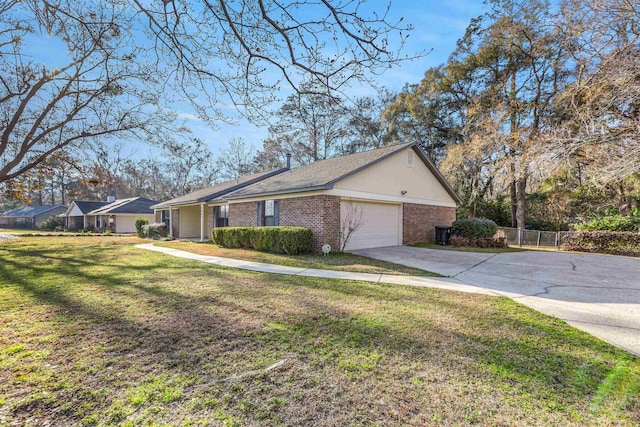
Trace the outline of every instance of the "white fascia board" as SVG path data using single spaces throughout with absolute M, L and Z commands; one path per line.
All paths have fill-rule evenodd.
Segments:
M 228 200 L 228 204 L 232 204 L 250 202 L 259 201 L 267 199 L 272 200 L 276 200 L 292 198 L 297 198 L 310 196 L 321 195 L 327 195 L 329 190 L 316 190 L 314 191 L 300 192 L 268 195 L 256 196 L 245 198 Z
M 219 201 L 212 202 L 208 202 L 205 204 L 209 207 L 220 206 L 228 205 L 229 203 L 229 202 L 225 200 L 223 201 L 217 200 Z
M 193 202 L 187 202 L 180 204 L 175 204 L 160 208 L 154 208 L 153 207 L 154 211 L 159 210 L 163 210 L 178 209 L 182 207 L 195 206 L 200 206 L 203 202 L 191 201 Z
M 153 213 L 103 213 L 99 214 L 93 214 L 96 216 L 151 216 L 156 215 Z
M 433 200 L 420 199 L 403 196 L 396 196 L 386 195 L 349 190 L 339 189 L 331 189 L 324 192 L 327 195 L 338 196 L 344 198 L 355 199 L 363 201 L 373 201 L 399 203 L 408 203 L 436 206 L 451 207 L 456 208 L 457 206 L 455 202 L 445 202 Z

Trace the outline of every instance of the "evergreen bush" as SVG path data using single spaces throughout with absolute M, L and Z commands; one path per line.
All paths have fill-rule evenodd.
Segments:
M 313 235 L 310 229 L 302 227 L 295 227 L 275 226 L 273 227 L 228 227 L 214 228 L 212 231 L 212 238 L 213 242 L 222 247 L 229 248 L 234 248 L 253 249 L 266 252 L 293 255 L 305 253 L 311 253 L 313 249 Z
M 588 232 L 581 232 L 571 233 L 566 236 L 563 243 L 563 249 L 568 250 L 609 254 L 639 256 L 640 254 L 640 233 L 635 232 L 598 231 Z
M 135 219 L 135 227 L 137 236 L 141 238 L 145 237 L 143 230 L 144 226 L 149 224 L 149 220 L 147 218 L 143 217 L 139 217 Z
M 168 236 L 168 231 L 165 223 L 153 223 L 149 224 L 142 225 L 141 233 L 140 237 L 148 238 L 158 240 L 164 238 Z
M 52 231 L 58 228 L 64 228 L 65 224 L 65 218 L 58 215 L 54 215 L 38 223 L 38 228 L 44 230 L 50 230 Z
M 599 231 L 640 232 L 640 215 L 627 216 L 616 214 L 592 219 L 592 220 L 574 225 L 574 229 L 581 231 Z
M 474 240 L 482 238 L 493 238 L 497 231 L 497 224 L 492 220 L 484 218 L 474 218 L 472 219 L 460 219 L 455 221 L 452 225 L 452 234 L 455 236 L 463 237 L 470 240 Z

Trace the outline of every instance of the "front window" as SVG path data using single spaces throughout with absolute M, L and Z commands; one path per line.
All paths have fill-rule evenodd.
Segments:
M 160 210 L 161 215 L 160 217 L 160 221 L 165 224 L 165 225 L 168 231 L 169 227 L 170 219 L 170 211 L 168 210 L 162 210 L 161 212 Z
M 214 215 L 215 227 L 228 227 L 228 205 L 221 206 L 214 206 Z
M 267 226 L 272 226 L 276 225 L 275 222 L 275 204 L 274 200 L 266 200 L 264 206 L 264 225 Z

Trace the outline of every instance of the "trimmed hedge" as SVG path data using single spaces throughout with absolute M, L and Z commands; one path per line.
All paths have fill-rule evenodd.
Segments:
M 464 237 L 458 236 L 452 236 L 450 240 L 450 244 L 455 247 L 460 247 L 467 246 L 465 247 L 486 248 L 504 248 L 508 247 L 507 242 L 505 237 L 492 238 L 485 238 L 469 239 Z
M 493 238 L 493 237 L 497 231 L 497 224 L 492 220 L 484 218 L 476 218 L 472 219 L 460 219 L 455 221 L 452 225 L 452 235 L 463 237 L 470 240 L 474 240 L 484 238 Z
M 253 249 L 267 252 L 291 255 L 295 255 L 305 253 L 311 253 L 313 249 L 313 237 L 312 232 L 309 228 L 297 227 L 273 226 L 275 227 L 228 227 L 214 228 L 212 231 L 212 238 L 213 242 L 222 247 L 229 248 L 234 248 Z
M 634 232 L 597 231 L 593 232 L 579 232 L 568 234 L 564 240 L 562 249 L 586 252 L 601 253 L 617 255 L 623 255 L 640 256 L 640 233 Z
M 158 240 L 164 238 L 168 236 L 168 231 L 165 223 L 152 223 L 148 224 L 142 225 L 140 234 L 138 234 L 139 237 L 148 238 Z

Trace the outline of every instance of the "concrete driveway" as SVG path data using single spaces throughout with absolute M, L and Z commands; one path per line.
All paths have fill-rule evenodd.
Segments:
M 404 246 L 353 251 L 357 254 L 428 270 L 452 277 L 460 283 L 477 287 L 479 291 L 489 291 L 509 297 L 527 306 L 565 321 L 569 324 L 632 353 L 640 355 L 640 259 L 627 257 L 538 251 L 518 252 L 495 254 L 426 249 Z

